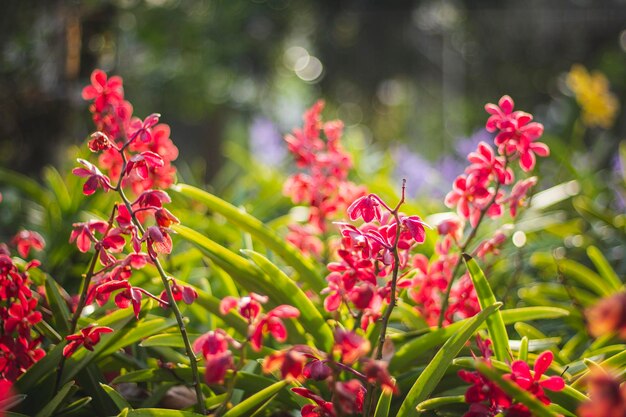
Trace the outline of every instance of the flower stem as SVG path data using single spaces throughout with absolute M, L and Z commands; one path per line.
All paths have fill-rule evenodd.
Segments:
M 375 352 L 375 359 L 380 360 L 383 355 L 383 349 L 386 338 L 386 334 L 391 315 L 397 300 L 396 294 L 398 277 L 399 276 L 400 260 L 398 249 L 398 244 L 400 239 L 401 229 L 399 214 L 399 209 L 405 200 L 406 179 L 402 181 L 402 192 L 401 199 L 393 210 L 389 211 L 394 217 L 396 224 L 396 233 L 393 246 L 391 249 L 394 261 L 391 284 L 390 295 L 390 302 L 383 316 L 381 324 L 381 328 Z M 366 397 L 364 404 L 364 416 L 370 416 L 374 411 L 373 403 L 375 398 L 374 391 L 377 387 L 373 384 L 368 382 L 368 387 Z
M 183 317 L 174 298 L 168 279 L 168 277 L 161 264 L 158 258 L 149 252 L 149 256 L 156 267 L 165 289 L 169 306 L 175 315 L 179 330 L 185 346 L 186 355 L 190 362 L 190 366 L 193 380 L 192 384 L 195 390 L 197 402 L 196 409 L 199 413 L 205 415 L 206 411 L 204 403 L 204 398 L 201 387 L 197 361 L 185 325 Z M 142 238 L 145 233 L 145 230 L 133 212 L 132 206 L 121 187 L 119 187 L 118 192 L 132 217 L 133 222 L 141 232 Z
M 501 184 L 500 181 L 496 181 L 496 185 L 493 196 L 489 202 L 481 211 L 476 226 L 472 228 L 463 245 L 459 248 L 460 254 L 465 253 L 469 245 L 476 236 L 478 229 L 489 209 L 496 201 Z M 459 269 L 461 265 L 462 257 L 458 255 L 458 257 L 447 285 L 442 302 L 441 309 L 438 321 L 438 327 L 442 329 L 445 318 L 445 314 L 449 304 L 449 299 L 452 287 Z M 506 170 L 508 163 L 504 163 L 504 170 Z

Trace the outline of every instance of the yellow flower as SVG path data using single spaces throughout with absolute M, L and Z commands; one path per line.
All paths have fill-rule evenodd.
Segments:
M 586 126 L 591 127 L 598 126 L 607 129 L 613 125 L 619 108 L 619 103 L 616 97 L 609 90 L 609 84 L 605 75 L 597 71 L 590 74 L 585 67 L 579 64 L 574 64 L 567 76 L 567 84 L 575 96 L 576 100 L 581 107 L 582 113 L 582 121 Z

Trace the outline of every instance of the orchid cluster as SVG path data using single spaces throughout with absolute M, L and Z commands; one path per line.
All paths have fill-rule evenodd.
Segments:
M 519 208 L 525 205 L 529 192 L 537 183 L 537 177 L 520 178 L 516 183 L 513 165 L 516 160 L 523 172 L 529 172 L 536 166 L 536 156 L 549 156 L 549 148 L 543 143 L 537 141 L 543 133 L 543 125 L 533 121 L 532 115 L 522 111 L 514 111 L 514 101 L 508 96 L 503 96 L 497 105 L 488 103 L 485 108 L 490 115 L 486 123 L 486 129 L 495 135 L 494 146 L 481 141 L 476 150 L 468 155 L 469 164 L 464 173 L 456 178 L 452 189 L 445 198 L 446 206 L 456 209 L 456 213 L 438 224 L 436 228 L 441 238 L 435 247 L 436 256 L 430 260 L 418 255 L 414 261 L 416 272 L 409 292 L 427 323 L 441 325 L 474 315 L 480 310 L 472 284 L 468 276 L 464 274 L 455 284 L 455 276 L 461 263 L 460 253 L 467 251 L 475 236 L 479 225 L 485 217 L 496 218 L 502 216 L 507 206 L 511 217 L 517 217 Z M 500 246 L 507 240 L 502 231 L 497 231 L 493 236 L 478 244 L 474 252 L 480 259 L 490 254 L 497 254 Z M 463 241 L 466 222 L 471 226 L 467 236 Z
M 29 272 L 40 265 L 40 261 L 34 260 L 27 262 L 18 257 L 12 257 L 8 246 L 2 242 L 0 246 L 0 385 L 9 389 L 18 377 L 46 354 L 40 346 L 42 339 L 35 330 L 35 326 L 43 320 L 40 310 L 40 295 L 32 289 L 33 283 L 30 278 Z M 27 258 L 31 249 L 42 250 L 45 245 L 43 238 L 36 232 L 22 230 L 11 240 L 17 251 L 22 258 Z
M 269 301 L 268 297 L 253 293 L 248 294 L 250 295 L 239 298 L 228 296 L 222 299 L 220 303 L 220 311 L 224 316 L 234 310 L 245 319 L 248 325 L 248 332 L 246 340 L 242 342 L 237 341 L 220 328 L 202 335 L 194 343 L 194 351 L 202 353 L 205 359 L 207 370 L 205 377 L 207 384 L 222 383 L 227 371 L 235 368 L 229 345 L 236 349 L 242 350 L 248 343 L 254 351 L 260 351 L 263 345 L 263 337 L 269 333 L 278 342 L 284 342 L 287 337 L 287 331 L 283 319 L 299 317 L 300 313 L 296 308 L 288 305 L 280 305 L 267 312 L 263 312 L 263 305 Z
M 306 225 L 290 224 L 287 239 L 304 253 L 316 256 L 322 255 L 324 246 L 320 238 L 328 229 L 329 221 L 334 219 L 338 213 L 342 213 L 354 199 L 365 194 L 365 188 L 347 180 L 352 163 L 350 155 L 343 150 L 340 142 L 343 132 L 343 122 L 336 120 L 322 123 L 321 114 L 324 107 L 324 101 L 317 101 L 303 116 L 304 124 L 302 128 L 294 129 L 293 133 L 285 137 L 289 150 L 293 155 L 297 166 L 301 171 L 289 177 L 284 186 L 283 193 L 291 198 L 295 204 L 302 204 L 309 207 L 309 217 Z M 326 141 L 321 138 L 324 133 Z
M 366 385 L 379 386 L 388 392 L 398 393 L 398 388 L 387 370 L 387 362 L 366 357 L 370 350 L 370 342 L 356 333 L 337 327 L 334 333 L 335 342 L 330 353 L 326 354 L 308 346 L 298 345 L 272 354 L 265 358 L 262 369 L 266 372 L 279 372 L 283 379 L 296 380 L 303 384 L 307 382 L 320 381 L 326 382 L 331 398 L 328 402 L 315 390 L 304 387 L 291 388 L 293 392 L 314 402 L 303 407 L 301 413 L 303 417 L 334 417 L 338 415 L 359 413 L 363 412 L 367 391 Z
M 468 388 L 465 394 L 465 402 L 470 404 L 470 409 L 462 417 L 493 417 L 497 415 L 521 417 L 532 417 L 530 410 L 523 404 L 514 402 L 499 386 L 478 372 L 473 372 L 462 370 L 458 374 L 462 380 L 472 385 Z M 552 391 L 561 391 L 565 386 L 563 378 L 559 376 L 544 377 L 554 358 L 553 352 L 546 351 L 537 356 L 534 365 L 533 372 L 525 361 L 519 360 L 511 362 L 511 372 L 504 375 L 504 379 L 512 382 L 546 405 L 552 404 L 545 392 L 546 389 Z M 492 367 L 490 359 L 492 353 L 490 347 L 491 343 L 489 339 L 483 341 L 478 337 L 478 345 L 482 353 L 482 360 Z
M 344 303 L 355 317 L 359 319 L 363 330 L 380 318 L 383 306 L 393 304 L 391 300 L 395 300 L 397 288 L 406 288 L 411 282 L 400 275 L 410 266 L 411 251 L 417 246 L 425 241 L 425 224 L 418 215 L 407 216 L 398 211 L 404 200 L 404 196 L 393 210 L 377 195 L 371 194 L 358 198 L 346 210 L 352 222 L 360 218 L 365 222 L 359 227 L 346 223 L 338 223 L 341 230 L 342 246 L 337 251 L 338 261 L 329 263 L 328 268 L 330 273 L 327 277 L 328 286 L 321 293 L 328 294 L 324 302 L 325 309 L 330 312 L 337 311 Z
M 150 188 L 172 185 L 175 170 L 169 163 L 177 157 L 177 150 L 169 138 L 169 126 L 158 123 L 160 115 L 154 114 L 142 121 L 132 116 L 132 107 L 129 102 L 124 100 L 122 82 L 119 77 L 108 78 L 104 72 L 96 69 L 91 76 L 92 84 L 83 89 L 83 98 L 94 101 L 90 108 L 98 130 L 88 144 L 91 152 L 100 153 L 99 162 L 106 173 L 101 172 L 98 167 L 83 159 L 77 160 L 82 166 L 73 170 L 74 175 L 87 178 L 83 188 L 84 195 L 91 195 L 99 188 L 118 192 L 123 201 L 115 204 L 108 221 L 94 220 L 74 224 L 70 239 L 82 253 L 88 252 L 93 246 L 96 254 L 93 259 L 88 281 L 86 297 L 81 297 L 78 310 L 95 301 L 101 306 L 108 301 L 112 293 L 116 293 L 114 300 L 119 309 L 132 306 L 135 316 L 139 316 L 143 295 L 153 298 L 166 308 L 170 301 L 163 298 L 165 293 L 158 297 L 139 287 L 133 286 L 130 281 L 133 272 L 153 263 L 159 254 L 169 254 L 172 249 L 171 231 L 168 227 L 180 221 L 163 206 L 171 201 L 166 191 Z M 109 332 L 108 328 L 96 327 L 83 330 L 80 334 L 68 336 L 69 343 L 64 351 L 66 357 L 71 355 L 81 343 L 88 349 L 98 342 L 100 333 Z M 178 284 L 173 278 L 168 278 L 172 293 L 179 295 L 173 300 L 191 303 L 198 296 L 191 287 Z M 124 193 L 124 187 L 129 187 L 138 195 L 132 203 Z M 102 269 L 95 271 L 95 258 L 99 258 Z M 133 250 L 119 257 L 129 245 Z M 148 225 L 150 219 L 154 224 Z

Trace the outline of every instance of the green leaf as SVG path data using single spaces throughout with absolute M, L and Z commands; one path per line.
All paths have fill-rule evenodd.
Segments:
M 196 414 L 198 413 L 184 411 L 167 409 L 151 408 L 143 408 L 134 410 L 126 409 L 119 414 L 118 417 L 203 417 L 202 414 Z
M 102 383 L 99 384 L 115 404 L 119 411 L 123 411 L 125 408 L 132 409 L 131 405 L 127 401 L 122 395 L 109 385 Z
M 54 414 L 60 417 L 71 415 L 77 412 L 92 402 L 92 397 L 83 397 L 71 403 L 66 407 Z M 101 414 L 103 410 L 97 409 Z M 102 414 L 105 415 L 107 414 Z
M 259 406 L 278 393 L 282 389 L 290 382 L 282 380 L 275 383 L 251 396 L 226 412 L 223 417 L 242 417 L 249 416 L 251 412 L 256 410 Z
M 281 270 L 262 255 L 256 252 L 248 250 L 241 251 L 266 273 L 275 287 L 277 293 L 281 294 L 280 302 L 294 306 L 300 311 L 300 316 L 298 320 L 307 332 L 313 336 L 317 346 L 325 350 L 329 350 L 333 343 L 333 332 L 322 316 L 320 312 L 300 288 Z
M 313 289 L 318 291 L 325 287 L 325 283 L 321 277 L 317 274 L 315 267 L 311 261 L 301 255 L 294 247 L 290 245 L 274 231 L 254 217 L 238 209 L 229 203 L 209 193 L 192 186 L 185 184 L 178 184 L 171 189 L 202 203 L 210 209 L 222 215 L 234 224 L 258 239 L 268 248 L 275 252 L 297 271 L 302 280 L 306 282 Z
M 617 274 L 610 264 L 598 248 L 594 246 L 589 246 L 587 249 L 587 254 L 594 264 L 596 268 L 604 280 L 612 287 L 614 291 L 619 291 L 622 285 L 622 283 Z
M 163 347 L 184 348 L 185 345 L 180 333 L 167 333 L 163 334 L 157 334 L 149 337 L 141 341 L 140 346 L 145 347 L 151 347 L 158 346 Z M 201 334 L 188 334 L 189 340 L 193 343 Z
M 511 352 L 509 346 L 508 336 L 505 325 L 500 312 L 496 311 L 493 315 L 489 316 L 486 321 L 488 331 L 492 341 L 495 355 L 498 360 L 507 361 L 512 358 Z M 484 309 L 488 306 L 495 304 L 497 301 L 487 280 L 483 272 L 474 259 L 470 255 L 463 253 L 463 259 L 468 269 L 471 278 L 474 285 L 481 308 Z
M 520 346 L 518 353 L 518 360 L 522 361 L 527 362 L 528 352 L 528 347 L 529 341 L 528 337 L 524 336 L 521 341 Z
M 374 417 L 388 417 L 389 415 L 391 403 L 393 395 L 392 391 L 388 390 L 383 390 L 379 398 L 376 408 L 375 412 Z
M 62 211 L 67 211 L 71 207 L 72 201 L 64 180 L 58 171 L 53 166 L 46 166 L 43 170 L 43 177 L 45 182 L 54 195 Z
M 172 229 L 178 233 L 178 235 L 196 245 L 205 253 L 217 264 L 228 273 L 246 290 L 266 294 L 268 289 L 263 284 L 267 281 L 263 273 L 249 261 L 194 230 L 181 225 L 172 225 Z
M 470 319 L 456 332 L 449 338 L 426 367 L 417 379 L 408 393 L 398 412 L 397 417 L 406 417 L 419 415 L 415 407 L 426 399 L 436 387 L 455 357 L 480 326 L 488 317 L 499 309 L 502 303 L 497 303 L 486 308 L 478 314 Z
M 418 412 L 422 412 L 432 410 L 438 410 L 442 406 L 453 404 L 465 404 L 465 398 L 463 394 L 458 396 L 439 397 L 426 400 L 420 403 L 416 408 Z
M 151 368 L 134 371 L 116 377 L 112 382 L 114 384 L 129 382 L 134 382 L 138 383 L 147 382 L 157 383 L 164 382 L 172 382 L 181 383 L 191 380 L 192 376 L 190 368 L 186 367 L 185 368 L 165 369 L 155 369 Z M 239 371 L 235 382 L 235 388 L 250 393 L 255 393 L 267 388 L 273 384 L 275 380 L 249 372 Z M 279 392 L 278 397 L 283 404 L 291 404 L 295 406 L 292 396 L 290 392 Z M 205 367 L 200 367 L 199 372 L 202 380 L 204 378 Z M 233 373 L 229 371 L 226 375 L 226 379 L 230 378 Z
M 506 393 L 519 402 L 527 406 L 533 415 L 537 417 L 558 417 L 558 415 L 551 410 L 529 393 L 521 388 L 516 384 L 504 379 L 498 372 L 483 361 L 478 361 L 476 364 L 476 369 L 487 378 L 494 382 Z
M 470 319 L 464 319 L 443 328 L 434 328 L 429 332 L 421 336 L 411 340 L 403 344 L 398 344 L 396 353 L 390 361 L 389 368 L 391 372 L 397 372 L 405 370 L 423 354 L 434 347 L 443 343 L 462 328 Z M 552 307 L 524 307 L 522 308 L 506 310 L 501 312 L 504 323 L 508 324 L 520 321 L 526 321 L 542 319 L 560 318 L 569 315 L 568 311 L 564 309 Z
M 609 295 L 613 292 L 612 287 L 602 277 L 592 270 L 581 264 L 575 261 L 567 259 L 558 260 L 558 266 L 563 274 L 592 291 L 598 295 L 603 296 Z M 557 263 L 551 254 L 543 253 L 534 253 L 531 257 L 531 264 L 535 267 L 552 271 L 557 272 Z
M 54 397 L 46 404 L 44 408 L 37 413 L 35 417 L 48 417 L 52 416 L 56 409 L 64 402 L 66 398 L 70 393 L 71 390 L 74 385 L 74 381 L 70 381 L 62 387 Z
M 602 368 L 607 369 L 614 369 L 623 370 L 626 365 L 626 351 L 623 351 L 603 361 L 599 364 Z M 589 374 L 589 371 L 587 371 L 582 374 L 578 376 L 578 379 L 571 386 L 578 389 L 583 387 L 585 382 L 585 376 Z
M 54 323 L 57 331 L 60 331 L 64 336 L 70 333 L 70 314 L 65 301 L 61 295 L 56 282 L 52 277 L 46 275 L 45 282 L 46 297 L 50 306 L 54 319 Z

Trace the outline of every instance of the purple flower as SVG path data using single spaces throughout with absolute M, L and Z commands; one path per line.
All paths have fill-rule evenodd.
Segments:
M 254 158 L 267 165 L 275 165 L 282 162 L 286 154 L 286 149 L 281 135 L 275 124 L 270 120 L 261 116 L 257 116 L 250 125 L 249 132 L 249 141 L 250 151 Z

